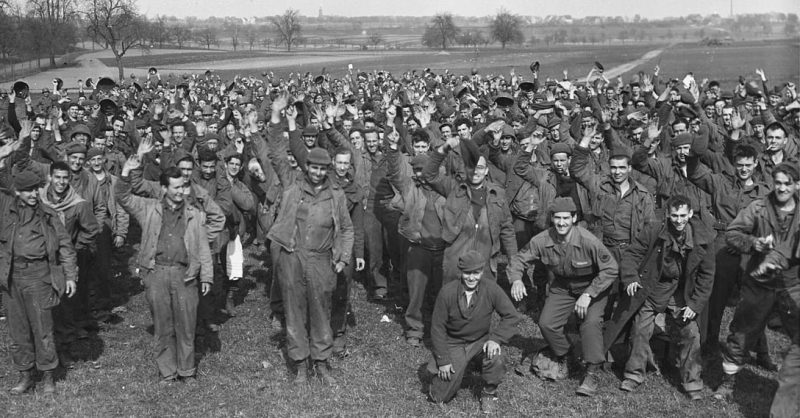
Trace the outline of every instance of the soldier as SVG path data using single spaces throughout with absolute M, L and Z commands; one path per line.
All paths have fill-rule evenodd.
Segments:
M 71 297 L 75 294 L 77 277 L 76 254 L 67 231 L 55 212 L 40 203 L 38 189 L 42 180 L 33 171 L 25 170 L 14 177 L 14 192 L 0 190 L 0 245 L 0 286 L 7 311 L 9 333 L 11 340 L 10 351 L 14 368 L 20 373 L 18 383 L 9 390 L 13 396 L 27 392 L 34 384 L 31 373 L 34 365 L 43 372 L 43 393 L 52 394 L 56 389 L 53 372 L 59 363 L 54 339 L 52 308 L 57 305 L 62 294 Z
M 566 367 L 566 355 L 571 349 L 563 328 L 574 311 L 581 321 L 580 330 L 583 360 L 587 365 L 587 371 L 576 393 L 585 396 L 593 396 L 597 390 L 597 374 L 604 360 L 603 341 L 603 315 L 608 297 L 608 289 L 616 280 L 619 266 L 607 248 L 587 230 L 577 225 L 577 209 L 572 198 L 555 198 L 550 210 L 552 226 L 534 237 L 522 251 L 511 257 L 507 270 L 508 280 L 512 283 L 511 294 L 515 301 L 519 301 L 528 294 L 521 279 L 522 273 L 536 261 L 541 261 L 549 272 L 554 276 L 539 321 L 542 334 L 560 367 Z
M 483 279 L 487 259 L 477 251 L 471 250 L 459 257 L 458 267 L 461 273 L 460 280 L 454 280 L 443 286 L 436 300 L 431 327 L 431 335 L 433 356 L 427 368 L 434 376 L 429 389 L 430 398 L 436 402 L 447 402 L 457 393 L 469 361 L 478 356 L 482 356 L 482 376 L 485 384 L 481 394 L 481 410 L 488 414 L 495 412 L 497 389 L 505 373 L 505 365 L 500 346 L 506 343 L 515 334 L 515 327 L 520 318 L 506 294 L 494 281 Z M 492 316 L 496 311 L 500 316 L 500 322 L 491 328 Z
M 144 271 L 145 294 L 153 316 L 154 336 L 156 340 L 155 359 L 160 375 L 160 384 L 170 384 L 178 379 L 194 379 L 196 375 L 195 354 L 195 332 L 199 294 L 207 295 L 213 281 L 213 266 L 208 234 L 206 230 L 206 214 L 187 201 L 188 186 L 177 167 L 170 167 L 163 172 L 159 182 L 162 188 L 161 199 L 132 196 L 129 174 L 141 164 L 139 155 L 129 157 L 123 168 L 121 179 L 115 186 L 115 196 L 120 205 L 138 221 L 142 228 L 142 239 L 136 264 Z M 202 282 L 199 293 L 197 281 L 198 276 Z
M 726 231 L 727 243 L 743 255 L 749 256 L 739 298 L 730 328 L 726 346 L 722 353 L 723 381 L 715 392 L 715 398 L 722 399 L 732 394 L 736 376 L 746 361 L 749 353 L 765 328 L 768 318 L 776 304 L 780 306 L 781 318 L 787 330 L 796 330 L 798 310 L 787 304 L 798 287 L 798 266 L 766 276 L 757 269 L 772 249 L 787 245 L 799 231 L 800 207 L 797 192 L 800 187 L 800 171 L 794 163 L 780 163 L 772 170 L 773 190 L 767 197 L 754 201 L 737 215 Z
M 678 353 L 681 380 L 684 389 L 693 401 L 701 399 L 702 381 L 700 376 L 702 365 L 700 354 L 700 337 L 697 319 L 705 307 L 712 289 L 714 277 L 714 259 L 711 255 L 714 248 L 714 233 L 694 216 L 689 199 L 680 195 L 671 197 L 667 204 L 667 222 L 663 224 L 651 224 L 632 244 L 624 253 L 620 265 L 621 282 L 626 289 L 606 330 L 605 339 L 607 347 L 615 341 L 618 335 L 629 321 L 633 320 L 631 354 L 625 366 L 625 377 L 620 387 L 623 391 L 632 392 L 643 382 L 650 352 L 649 345 L 654 328 L 656 315 L 666 311 L 668 315 L 679 328 Z
M 307 362 L 309 358 L 314 362 L 314 371 L 325 384 L 331 384 L 336 381 L 330 373 L 328 361 L 333 347 L 333 337 L 330 322 L 332 294 L 336 284 L 336 274 L 341 273 L 350 261 L 354 238 L 353 226 L 348 212 L 347 199 L 341 187 L 326 176 L 331 160 L 327 152 L 320 148 L 313 148 L 306 157 L 305 176 L 296 179 L 288 174 L 291 170 L 283 153 L 269 155 L 284 188 L 277 219 L 268 234 L 273 243 L 273 250 L 279 253 L 277 257 L 277 270 L 285 313 L 288 355 L 294 362 L 295 372 L 294 384 L 305 384 L 307 380 Z M 286 106 L 287 98 L 280 98 L 273 101 L 271 124 L 276 125 L 280 123 L 280 113 Z M 280 148 L 285 149 L 285 144 L 279 143 Z

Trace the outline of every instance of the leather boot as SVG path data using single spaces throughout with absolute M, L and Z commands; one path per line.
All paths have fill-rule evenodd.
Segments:
M 16 385 L 9 390 L 9 393 L 13 395 L 19 395 L 27 392 L 33 386 L 33 382 L 30 370 L 19 372 L 19 377 Z
M 331 374 L 327 361 L 315 361 L 314 368 L 317 378 L 319 378 L 322 383 L 326 385 L 333 385 L 336 383 L 335 379 Z
M 236 317 L 235 310 L 234 297 L 235 291 L 234 289 L 229 289 L 227 292 L 225 307 L 226 314 L 231 317 Z
M 53 370 L 44 371 L 42 380 L 43 386 L 43 394 L 54 394 L 56 391 L 56 387 L 54 379 Z

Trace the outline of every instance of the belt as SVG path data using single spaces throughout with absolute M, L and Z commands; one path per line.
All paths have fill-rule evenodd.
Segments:
M 727 229 L 728 223 L 723 221 L 715 221 L 713 227 L 714 230 L 720 231 L 724 231 Z
M 187 265 L 183 263 L 177 262 L 168 262 L 164 261 L 156 260 L 154 265 L 161 267 L 187 267 Z
M 627 240 L 618 240 L 610 238 L 606 238 L 604 237 L 602 241 L 605 246 L 608 247 L 614 247 L 625 248 L 629 246 L 631 241 Z
M 45 265 L 47 262 L 47 258 L 45 257 L 35 259 L 31 259 L 24 257 L 13 257 L 13 267 L 22 269 L 37 265 L 44 263 Z

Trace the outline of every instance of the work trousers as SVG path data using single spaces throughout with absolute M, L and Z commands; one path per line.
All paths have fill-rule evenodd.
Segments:
M 561 357 L 567 354 L 570 348 L 570 344 L 564 332 L 564 328 L 570 316 L 574 313 L 575 303 L 582 293 L 584 289 L 571 290 L 563 286 L 559 286 L 557 280 L 551 286 L 539 320 L 539 326 L 542 334 L 555 356 Z M 603 348 L 603 314 L 608 299 L 607 291 L 600 293 L 597 297 L 592 299 L 585 316 L 580 322 L 580 334 L 583 359 L 587 364 L 598 364 L 603 362 L 605 358 Z
M 701 344 L 709 343 L 715 347 L 718 343 L 722 317 L 730 296 L 741 283 L 743 272 L 740 266 L 741 255 L 731 254 L 728 249 L 724 233 L 718 233 L 715 241 L 716 255 L 716 266 L 714 283 L 707 308 L 701 316 L 706 320 L 700 322 L 701 326 L 704 322 L 708 325 L 701 328 Z M 763 329 L 753 350 L 759 353 L 768 353 L 768 347 L 765 333 Z
M 788 322 L 784 320 L 783 325 L 789 331 L 792 341 L 789 350 L 784 358 L 778 378 L 778 388 L 773 401 L 770 412 L 771 416 L 775 418 L 787 418 L 800 416 L 800 313 L 800 286 L 794 286 L 787 289 L 788 298 L 784 298 L 782 306 L 787 313 L 787 317 L 795 322 Z
M 728 374 L 736 373 L 746 362 L 752 349 L 761 336 L 771 313 L 776 305 L 781 315 L 782 325 L 789 334 L 793 345 L 797 344 L 800 337 L 800 312 L 797 307 L 800 300 L 800 284 L 794 284 L 786 288 L 771 288 L 763 285 L 748 276 L 743 281 L 740 293 L 740 298 L 730 326 L 730 333 L 727 338 L 727 345 L 722 354 L 723 360 L 723 367 Z
M 75 295 L 69 298 L 65 295 L 62 296 L 61 301 L 54 309 L 54 325 L 57 344 L 60 350 L 68 350 L 70 345 L 77 340 L 81 323 L 88 317 L 89 291 L 89 286 L 93 270 L 93 263 L 96 257 L 87 250 L 77 251 L 77 260 L 79 272 L 79 278 Z
M 407 277 L 409 300 L 405 314 L 405 319 L 407 327 L 407 332 L 406 336 L 420 339 L 424 336 L 423 312 L 431 312 L 434 302 L 442 283 L 443 259 L 444 250 L 429 250 L 416 243 L 409 247 L 407 255 Z
M 92 264 L 88 285 L 89 293 L 94 295 L 89 302 L 91 309 L 110 310 L 112 306 L 111 266 L 113 242 L 113 233 L 110 226 L 104 224 L 100 233 L 97 237 L 97 251 Z
M 398 232 L 398 225 L 401 212 L 384 210 L 379 213 L 379 219 L 383 227 L 385 248 L 388 252 L 388 258 L 391 263 L 390 282 L 388 285 L 393 297 L 403 306 L 407 303 L 407 292 L 408 294 L 406 275 L 407 267 L 406 265 L 408 248 L 410 244 L 408 240 Z
M 332 295 L 331 318 L 331 327 L 334 337 L 341 337 L 345 335 L 347 328 L 347 315 L 350 303 L 350 291 L 352 286 L 354 270 L 354 258 L 344 269 L 341 273 L 336 274 L 336 284 Z
M 155 360 L 160 373 L 163 378 L 173 378 L 177 376 L 195 376 L 195 331 L 199 294 L 197 280 L 185 281 L 186 268 L 182 266 L 157 266 L 149 272 L 144 279 L 146 299 L 149 303 L 154 326 L 155 348 Z
M 702 363 L 700 347 L 700 340 L 698 323 L 694 320 L 683 324 L 674 317 L 678 314 L 682 314 L 678 306 L 670 305 L 667 309 L 667 326 L 679 326 L 679 334 L 677 343 L 678 353 L 678 362 L 682 387 L 687 392 L 702 390 L 703 384 L 701 379 Z M 631 354 L 625 366 L 624 377 L 641 384 L 644 380 L 650 352 L 649 348 L 650 340 L 654 331 L 656 312 L 653 302 L 648 298 L 640 308 L 636 314 L 633 325 L 631 338 L 632 342 Z
M 385 274 L 388 270 L 384 264 L 384 240 L 385 234 L 383 226 L 373 211 L 367 210 L 364 214 L 365 243 L 367 270 L 368 276 L 372 280 L 371 285 L 373 294 L 377 296 L 386 296 L 388 282 Z
M 302 249 L 290 252 L 282 248 L 279 256 L 277 274 L 280 281 L 286 324 L 288 356 L 295 361 L 304 360 L 310 356 L 314 361 L 328 360 L 332 351 L 333 337 L 330 323 L 332 295 L 336 282 L 336 276 L 333 270 L 330 253 L 314 253 Z
M 490 359 L 483 353 L 483 345 L 488 339 L 488 335 L 481 339 L 469 344 L 450 344 L 449 349 L 451 364 L 454 371 L 450 376 L 449 382 L 438 378 L 438 368 L 435 359 L 431 359 L 427 368 L 430 373 L 434 374 L 429 390 L 430 397 L 435 402 L 447 402 L 453 398 L 460 388 L 467 365 L 473 358 L 480 357 L 481 361 L 481 375 L 487 388 L 495 389 L 501 384 L 506 371 L 503 356 L 499 354 Z
M 15 262 L 12 270 L 9 288 L 3 294 L 3 298 L 7 311 L 7 321 L 11 342 L 10 349 L 12 361 L 15 369 L 19 371 L 29 370 L 35 365 L 39 370 L 46 371 L 55 369 L 58 365 L 58 359 L 54 337 L 52 308 L 57 305 L 59 300 L 47 277 L 50 273 L 48 261 L 41 261 L 28 264 L 22 264 Z

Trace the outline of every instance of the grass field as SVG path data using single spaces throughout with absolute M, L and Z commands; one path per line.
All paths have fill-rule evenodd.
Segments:
M 441 406 L 428 402 L 423 391 L 429 377 L 423 370 L 431 355 L 428 348 L 409 349 L 402 337 L 402 309 L 390 302 L 384 305 L 367 302 L 364 288 L 358 284 L 352 306 L 356 325 L 350 328 L 348 339 L 349 357 L 331 362 L 338 384 L 328 388 L 314 381 L 309 387 L 298 389 L 289 384 L 289 374 L 282 351 L 283 338 L 278 330 L 270 326 L 268 301 L 264 294 L 264 281 L 267 270 L 261 263 L 265 256 L 251 252 L 237 316 L 224 323 L 218 337 L 207 339 L 198 352 L 199 378 L 195 383 L 161 387 L 156 383 L 157 371 L 151 358 L 152 342 L 150 314 L 139 284 L 126 273 L 113 279 L 116 287 L 126 292 L 126 311 L 118 323 L 106 325 L 79 343 L 74 355 L 81 360 L 58 381 L 58 393 L 52 398 L 35 393 L 11 398 L 4 389 L 14 384 L 16 376 L 10 365 L 6 324 L 0 323 L 0 402 L 4 415 L 9 417 L 216 416 L 479 416 L 478 374 L 470 373 L 458 395 L 451 403 Z M 593 398 L 578 398 L 574 394 L 579 372 L 575 371 L 567 382 L 547 383 L 515 375 L 511 370 L 524 353 L 542 345 L 541 334 L 530 317 L 526 316 L 515 338 L 503 350 L 511 364 L 501 391 L 498 416 L 623 416 L 674 417 L 687 415 L 709 417 L 765 417 L 776 386 L 775 375 L 748 366 L 742 373 L 733 401 L 716 401 L 711 398 L 692 404 L 679 392 L 674 373 L 667 379 L 652 374 L 636 394 L 623 394 L 617 388 L 620 378 L 611 373 L 602 373 L 600 394 Z M 772 354 L 778 359 L 788 347 L 788 337 L 768 330 Z M 721 373 L 718 359 L 708 359 L 705 374 L 706 385 L 716 386 Z M 115 266 L 126 272 L 124 258 L 133 252 L 129 247 L 124 254 L 117 254 Z M 384 314 L 391 322 L 380 321 Z

